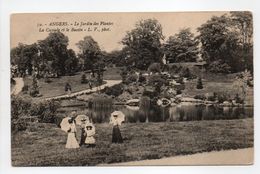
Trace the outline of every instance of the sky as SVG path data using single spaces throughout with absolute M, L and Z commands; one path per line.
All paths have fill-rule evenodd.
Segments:
M 167 13 L 49 13 L 13 14 L 11 17 L 11 49 L 19 44 L 17 43 L 30 44 L 46 38 L 52 29 L 60 29 L 69 39 L 69 43 L 68 47 L 71 48 L 77 52 L 79 51 L 76 44 L 86 36 L 92 36 L 98 43 L 101 49 L 108 52 L 121 49 L 123 45 L 120 42 L 127 32 L 135 28 L 135 25 L 139 20 L 152 18 L 157 19 L 162 26 L 163 32 L 166 41 L 170 35 L 174 35 L 184 28 L 190 28 L 193 33 L 197 34 L 196 28 L 208 20 L 213 16 L 220 16 L 228 12 L 180 12 L 172 13 Z M 81 26 L 80 27 L 81 23 L 85 25 Z

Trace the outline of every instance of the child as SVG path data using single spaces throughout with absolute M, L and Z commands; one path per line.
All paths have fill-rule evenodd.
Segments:
M 95 132 L 95 128 L 93 124 L 91 123 L 87 123 L 85 127 L 86 136 L 85 143 L 88 147 L 95 147 L 95 137 L 94 139 Z

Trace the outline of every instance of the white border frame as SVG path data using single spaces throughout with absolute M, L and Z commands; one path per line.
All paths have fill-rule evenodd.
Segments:
M 145 173 L 149 172 L 150 174 L 157 173 L 178 173 L 185 174 L 189 173 L 198 174 L 215 174 L 234 173 L 238 174 L 247 173 L 256 173 L 260 170 L 258 153 L 260 145 L 258 137 L 259 135 L 259 122 L 258 113 L 260 113 L 260 107 L 258 107 L 260 99 L 259 90 L 260 85 L 258 76 L 260 75 L 260 69 L 256 69 L 260 61 L 259 46 L 260 39 L 258 32 L 260 29 L 260 3 L 255 0 L 218 0 L 214 1 L 210 0 L 120 0 L 52 0 L 0 0 L 0 86 L 0 173 L 17 173 L 21 174 L 36 173 L 40 174 L 45 173 L 61 173 L 65 174 L 74 172 L 77 173 L 111 173 Z M 231 10 L 248 10 L 253 12 L 254 22 L 254 57 L 255 93 L 255 112 L 254 116 L 255 122 L 255 163 L 251 166 L 191 166 L 187 167 L 183 166 L 165 167 L 72 167 L 68 168 L 62 167 L 43 168 L 37 167 L 32 168 L 12 167 L 11 164 L 10 114 L 10 71 L 9 67 L 10 57 L 10 13 L 29 13 L 58 12 L 157 12 L 196 11 L 229 11 Z

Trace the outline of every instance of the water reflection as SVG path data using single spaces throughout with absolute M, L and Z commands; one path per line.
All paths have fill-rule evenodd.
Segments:
M 139 122 L 160 122 L 165 121 L 169 122 L 184 121 L 214 120 L 225 119 L 239 119 L 244 118 L 253 117 L 253 107 L 224 107 L 209 105 L 210 106 L 200 105 L 183 105 L 179 104 L 179 105 L 164 108 L 157 106 L 152 106 L 150 105 L 145 107 L 141 107 L 138 109 L 132 109 L 128 107 L 122 106 L 116 106 L 101 108 L 96 108 L 88 109 L 88 114 L 94 122 L 102 123 L 103 122 L 108 122 L 110 117 L 110 113 L 114 110 L 121 110 L 126 116 L 126 122 L 134 123 Z

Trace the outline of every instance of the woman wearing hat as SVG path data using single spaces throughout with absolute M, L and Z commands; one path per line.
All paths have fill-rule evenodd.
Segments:
M 68 148 L 79 148 L 79 145 L 76 138 L 76 130 L 75 117 L 74 117 L 76 113 L 77 112 L 72 112 L 69 121 L 68 119 L 69 124 L 68 135 L 67 142 L 65 147 Z
M 113 125 L 112 136 L 112 143 L 123 143 L 123 141 L 119 127 L 120 124 L 121 126 L 121 122 L 118 119 L 118 115 L 115 111 L 113 114 L 112 112 L 112 117 L 110 123 L 114 124 Z

